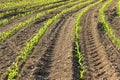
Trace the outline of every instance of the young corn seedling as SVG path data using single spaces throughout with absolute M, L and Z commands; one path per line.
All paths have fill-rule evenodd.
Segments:
M 113 0 L 108 0 L 107 2 L 103 4 L 101 8 L 99 10 L 99 22 L 102 23 L 102 24 L 104 28 L 104 29 L 110 38 L 112 39 L 113 43 L 115 43 L 118 47 L 119 49 L 120 47 L 120 39 L 115 35 L 114 31 L 110 26 L 109 22 L 105 20 L 107 19 L 106 18 L 104 12 L 106 8 L 106 7 L 110 5 L 110 2 L 111 4 Z

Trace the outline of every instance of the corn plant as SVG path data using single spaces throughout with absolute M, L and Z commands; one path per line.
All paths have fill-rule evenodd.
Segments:
M 106 18 L 104 12 L 107 6 L 109 6 L 110 2 L 111 4 L 113 0 L 108 0 L 107 2 L 103 4 L 101 8 L 99 10 L 99 22 L 102 23 L 102 24 L 104 28 L 104 29 L 110 38 L 112 39 L 113 43 L 115 43 L 118 47 L 119 49 L 120 47 L 120 39 L 115 35 L 114 31 L 110 26 L 109 22 L 105 20 L 107 19 Z
M 8 24 L 9 20 L 8 22 L 8 19 L 3 19 L 5 20 L 0 21 L 0 25 L 3 25 Z
M 13 64 L 13 70 L 12 68 L 8 68 L 9 75 L 7 76 L 9 76 L 8 79 L 9 80 L 16 80 L 14 78 L 19 75 L 18 72 L 19 71 L 18 62 L 14 63 Z
M 8 11 L 7 9 L 7 11 L 0 13 L 0 17 L 4 17 L 2 16 L 7 15 L 11 13 L 15 12 L 15 10 L 12 10 Z

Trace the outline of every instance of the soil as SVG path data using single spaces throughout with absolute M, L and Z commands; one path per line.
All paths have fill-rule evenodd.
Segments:
M 32 38 L 38 31 L 42 26 L 43 28 L 43 26 L 46 21 L 47 20 L 56 14 L 54 13 L 55 14 L 50 14 L 46 16 L 45 16 L 42 18 L 38 20 L 32 24 L 29 25 L 17 32 L 17 33 L 7 40 L 8 41 L 10 41 L 14 44 L 16 44 L 14 45 L 20 49 L 23 47 L 26 42 L 30 40 L 30 38 Z
M 34 47 L 27 58 L 27 61 L 23 63 L 19 61 L 20 69 L 20 75 L 15 79 L 18 80 L 81 80 L 79 76 L 80 74 L 79 72 L 78 59 L 74 50 L 75 48 L 74 44 L 75 34 L 75 22 L 76 16 L 80 13 L 82 9 L 88 5 L 89 4 L 85 5 L 84 5 L 72 12 L 64 15 L 57 20 L 49 27 L 45 33 Z M 84 58 L 84 65 L 86 68 L 87 72 L 86 72 L 83 80 L 120 80 L 120 54 L 119 56 L 120 51 L 117 47 L 108 36 L 104 30 L 102 25 L 98 21 L 98 11 L 101 6 L 105 1 L 100 4 L 93 7 L 87 12 L 85 13 L 80 22 L 82 29 L 79 34 L 79 38 L 80 50 Z M 36 21 L 32 23 L 21 29 L 9 38 L 4 42 L 0 42 L 0 80 L 6 80 L 7 80 L 5 75 L 4 79 L 3 78 L 2 74 L 7 71 L 7 67 L 11 67 L 16 57 L 16 56 L 20 55 L 20 51 L 26 43 L 27 42 L 31 39 L 46 22 L 46 21 L 60 12 L 65 9 L 61 9 L 44 16 Z M 117 36 L 120 37 L 119 24 L 120 24 L 119 19 L 120 19 L 115 13 L 115 7 L 116 2 L 114 1 L 107 9 L 105 13 L 108 21 L 109 21 L 111 26 L 115 31 Z M 20 22 L 23 22 L 30 17 L 35 15 L 37 13 L 30 15 L 29 15 L 25 17 L 21 17 L 4 26 L 4 27 L 0 26 L 0 31 L 3 32 L 8 30 L 14 26 L 12 25 L 16 25 Z M 67 8 L 74 6 L 72 5 Z M 37 5 L 36 10 L 38 6 Z
M 79 8 L 78 10 L 74 11 L 74 13 L 72 12 L 73 15 L 68 14 L 64 15 L 61 19 L 55 22 L 48 30 L 44 35 L 44 36 L 40 41 L 36 47 L 34 49 L 32 55 L 28 59 L 24 65 L 21 71 L 21 76 L 16 79 L 18 80 L 22 80 L 26 79 L 31 80 L 57 80 L 55 79 L 62 80 L 70 80 L 74 79 L 74 80 L 78 79 L 79 80 L 79 75 L 78 66 L 76 66 L 77 62 L 75 58 L 77 58 L 73 55 L 73 51 L 74 35 L 75 19 L 75 15 L 79 13 L 77 12 L 81 13 L 80 12 Z M 72 17 L 67 17 L 67 15 L 70 16 Z M 83 8 L 83 6 L 80 7 Z M 75 61 L 76 63 L 76 64 L 74 63 Z M 69 30 L 68 28 L 69 26 Z M 60 56 L 60 60 L 59 58 Z M 64 73 L 64 77 L 63 75 Z M 74 72 L 75 71 L 77 72 Z M 57 72 L 59 73 L 56 73 Z M 54 74 L 55 73 L 57 74 Z
M 18 57 L 19 53 L 19 52 L 22 47 L 27 41 L 28 40 L 40 29 L 45 21 L 53 16 L 57 13 L 61 11 L 60 10 L 58 11 L 57 11 L 46 16 L 45 16 L 42 18 L 33 23 L 32 23 L 19 31 L 14 35 L 10 38 L 5 41 L 5 42 L 0 44 L 0 50 L 1 56 L 0 60 L 1 62 L 2 67 L 1 65 L 1 69 L 0 73 L 1 71 L 0 77 L 2 74 L 3 73 L 4 73 L 8 67 L 10 67 L 13 63 L 17 55 Z M 3 64 L 7 61 L 9 62 L 7 64 Z M 4 55 L 5 54 L 7 55 Z M 10 59 L 11 58 L 13 59 Z
M 7 70 L 5 69 L 11 66 L 11 65 L 14 61 L 17 55 L 18 57 L 18 54 L 16 52 L 17 49 L 15 48 L 14 50 L 14 47 L 13 47 L 7 43 L 3 43 L 5 44 L 1 44 L 0 47 L 0 76 L 1 78 L 1 74 Z
M 75 16 L 70 14 L 68 15 L 72 17 L 62 16 L 64 17 L 62 17 L 52 25 L 44 35 L 44 36 L 40 41 L 33 52 L 31 56 L 28 60 L 24 66 L 21 71 L 21 77 L 18 78 L 18 80 L 30 79 L 41 80 L 56 80 L 54 79 L 63 80 L 72 80 L 74 78 L 73 76 L 75 72 L 73 74 L 73 67 L 74 67 L 72 62 L 74 57 L 73 56 L 72 51 L 73 53 L 73 44 L 72 44 L 74 40 L 74 32 L 75 20 Z M 65 74 L 64 76 L 62 75 Z M 52 27 L 53 26 L 55 27 Z M 56 73 L 57 72 L 59 73 Z M 55 73 L 57 74 L 54 74 Z

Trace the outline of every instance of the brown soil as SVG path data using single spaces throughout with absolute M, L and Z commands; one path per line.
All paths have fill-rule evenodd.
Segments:
M 2 67 L 1 65 L 0 78 L 1 76 L 6 70 L 6 69 L 12 65 L 17 55 L 18 56 L 19 55 L 19 51 L 23 45 L 24 45 L 27 40 L 30 40 L 28 39 L 34 35 L 33 33 L 36 33 L 38 30 L 43 24 L 46 20 L 53 16 L 57 13 L 61 11 L 59 9 L 57 12 L 51 13 L 53 15 L 47 15 L 47 16 L 42 18 L 39 20 L 35 22 L 33 23 L 35 24 L 31 24 L 17 32 L 15 35 L 8 39 L 3 43 L 0 44 L 0 50 L 1 58 L 0 59 L 1 63 Z M 7 61 L 9 62 L 7 64 L 3 64 Z M 85 6 L 81 6 L 81 8 L 83 7 Z M 52 34 L 52 33 L 53 32 L 49 33 Z M 52 31 L 54 31 L 53 29 Z M 7 55 L 4 55 L 5 54 Z
M 113 28 L 116 35 L 120 40 L 120 17 L 116 16 L 112 19 L 114 20 L 111 22 L 111 27 Z
M 25 79 L 28 78 L 28 79 L 33 78 L 33 76 L 33 70 L 35 75 L 38 73 L 36 71 L 40 71 L 38 70 L 34 71 L 35 69 L 35 67 L 39 67 L 37 68 L 40 69 L 40 64 L 42 69 L 42 67 L 45 69 L 41 71 L 41 76 L 45 77 L 44 76 L 46 75 L 42 75 L 43 72 L 47 74 L 48 73 L 46 69 L 48 65 L 49 67 L 51 64 L 51 58 L 53 54 L 53 52 L 52 54 L 54 48 L 54 44 L 56 43 L 55 39 L 56 39 L 59 33 L 58 33 L 62 26 L 60 25 L 63 25 L 64 21 L 65 21 L 64 18 L 62 19 L 57 21 L 53 24 L 54 26 L 53 28 L 51 25 L 52 29 L 51 27 L 40 41 L 36 47 L 32 55 L 28 61 L 26 63 L 22 71 L 20 72 L 22 72 L 22 76 L 21 79 Z M 39 60 L 42 60 L 43 65 L 41 63 Z M 32 76 L 29 78 L 30 74 Z M 45 57 L 45 61 L 44 59 Z M 31 74 L 30 72 L 31 72 L 32 72 Z M 27 75 L 24 75 L 25 74 Z
M 111 51 L 110 49 L 109 52 L 105 46 L 109 45 L 108 44 L 104 45 L 100 42 L 104 42 L 103 41 L 100 36 L 97 29 L 98 23 L 95 18 L 97 15 L 96 13 L 99 8 L 99 5 L 97 8 L 95 7 L 88 11 L 85 15 L 82 20 L 82 23 L 83 29 L 81 33 L 82 36 L 80 41 L 81 43 L 80 42 L 81 48 L 81 52 L 82 52 L 85 59 L 84 62 L 87 69 L 87 71 L 84 78 L 86 80 L 119 80 L 120 78 L 120 77 L 117 72 L 118 69 L 114 67 L 113 68 L 114 64 L 115 61 L 113 62 L 109 59 L 111 58 L 115 60 L 117 58 L 119 58 L 118 56 L 114 56 L 114 57 L 110 55 L 107 54 L 112 52 Z M 116 54 L 116 52 L 113 52 L 113 54 Z M 119 63 L 116 64 L 119 66 Z
M 79 80 L 79 73 L 80 72 L 75 70 L 79 70 L 78 69 L 78 65 L 77 67 L 74 62 L 78 63 L 73 55 L 73 43 L 74 35 L 73 30 L 75 26 L 75 19 L 73 15 L 75 15 L 78 13 L 74 13 L 79 11 L 79 9 L 75 11 L 74 12 L 72 16 L 70 14 L 68 15 L 72 17 L 70 17 L 66 20 L 64 20 L 64 18 L 66 19 L 68 14 L 67 14 L 59 20 L 54 23 L 48 30 L 44 36 L 40 41 L 39 43 L 35 48 L 35 49 L 32 54 L 30 58 L 28 58 L 28 59 L 24 65 L 21 71 L 21 77 L 16 78 L 19 80 L 29 79 L 28 80 L 47 80 L 56 80 L 54 79 L 62 80 L 62 79 L 66 80 L 70 80 L 74 79 L 74 80 L 78 79 Z M 85 7 L 86 6 L 81 6 L 81 8 Z M 68 28 L 69 25 L 69 30 Z M 66 53 L 68 54 L 63 54 Z M 60 59 L 58 58 L 61 57 Z M 76 72 L 75 72 L 73 71 L 77 71 Z M 63 75 L 64 73 L 64 77 Z M 53 26 L 55 27 L 52 27 Z M 57 72 L 59 73 L 56 73 Z M 55 73 L 57 74 L 54 74 Z
M 70 13 L 66 14 L 59 19 L 54 22 L 48 29 L 46 32 L 39 41 L 39 43 L 35 45 L 33 49 L 28 57 L 26 62 L 24 63 L 20 62 L 20 76 L 17 77 L 16 80 L 81 80 L 79 76 L 79 71 L 78 60 L 75 52 L 74 49 L 75 48 L 74 44 L 75 32 L 74 34 L 75 28 L 75 23 L 76 15 L 80 13 L 81 9 L 88 5 L 83 5 L 85 6 L 82 6 L 78 9 Z M 87 71 L 85 75 L 83 80 L 120 80 L 120 54 L 119 56 L 120 51 L 108 36 L 103 29 L 103 27 L 98 21 L 98 10 L 103 3 L 100 4 L 90 9 L 82 18 L 81 23 L 82 27 L 82 31 L 78 34 L 80 34 L 79 39 L 80 37 L 79 43 L 81 52 L 84 58 L 84 64 L 86 68 Z M 0 43 L 0 78 L 1 80 L 1 76 L 7 69 L 9 67 L 12 65 L 15 59 L 20 53 L 19 51 L 20 51 L 27 41 L 28 41 L 34 36 L 47 20 L 63 10 L 64 9 L 61 9 L 49 14 L 34 22 L 23 28 L 17 32 L 3 43 Z M 115 3 L 115 1 L 113 4 L 108 7 L 112 9 L 111 13 L 109 9 L 106 13 L 108 19 L 111 23 L 112 27 L 115 27 L 116 32 L 119 32 L 118 26 L 120 22 L 116 20 L 119 20 L 115 18 L 119 16 L 114 15 L 110 16 L 115 13 L 114 12 L 115 8 L 114 9 Z M 34 14 L 27 16 L 23 18 L 21 17 L 19 20 L 17 19 L 4 28 L 5 27 L 1 28 L 1 32 L 9 30 L 12 26 L 17 24 L 25 20 L 30 16 L 34 16 Z M 115 19 L 111 20 L 110 21 L 111 16 Z M 9 29 L 4 29 L 7 27 Z M 5 77 L 3 80 L 6 80 Z M 110 14 L 109 16 L 108 11 Z
M 5 32 L 11 29 L 12 28 L 16 27 L 19 23 L 24 22 L 31 17 L 33 17 L 37 14 L 35 12 L 35 14 L 24 16 L 26 17 L 21 17 L 17 19 L 16 19 L 8 24 L 6 25 L 0 26 L 0 32 Z
M 50 73 L 48 77 L 49 80 L 59 79 L 63 80 L 67 79 L 68 80 L 72 80 L 72 57 L 73 59 L 72 52 L 72 44 L 74 37 L 74 32 L 73 34 L 74 29 L 74 25 L 75 25 L 74 21 L 75 21 L 73 17 L 72 17 L 68 18 L 68 19 L 62 27 L 62 30 L 59 32 L 60 34 L 58 39 L 55 40 L 57 40 L 55 45 L 53 46 L 55 46 L 53 50 L 53 58 L 50 60 L 52 61 Z
M 2 65 L 0 69 L 3 71 L 0 71 L 2 74 L 5 70 L 6 71 L 7 68 L 10 67 L 11 64 L 13 63 L 17 55 L 18 57 L 19 53 L 19 52 L 22 47 L 23 45 L 24 47 L 24 45 L 37 31 L 42 27 L 44 22 L 48 19 L 56 14 L 56 11 L 53 15 L 53 13 L 46 16 L 38 20 L 32 24 L 29 25 L 19 31 L 14 35 L 10 38 L 5 41 L 5 42 L 0 44 L 0 49 L 1 59 L 0 57 L 1 65 Z M 6 61 L 9 60 L 9 63 L 5 64 L 3 63 Z M 2 55 L 5 54 L 7 55 Z M 10 66 L 6 66 L 7 65 L 8 65 Z M 15 58 L 12 58 L 13 57 Z M 11 58 L 13 59 L 10 59 Z
M 5 43 L 0 45 L 0 78 L 2 73 L 6 71 L 6 68 L 10 67 L 13 62 L 14 62 L 14 60 L 15 60 L 16 56 L 18 56 L 18 54 L 16 52 L 17 49 L 14 49 L 15 48 L 10 45 L 8 43 Z M 14 50 L 13 49 L 14 49 Z
M 21 77 L 18 78 L 18 80 L 22 80 L 27 79 L 31 80 L 34 79 L 42 80 L 43 79 L 48 80 L 61 79 L 59 80 L 63 79 L 72 80 L 74 78 L 79 79 L 79 73 L 78 71 L 78 76 L 76 77 L 73 76 L 75 72 L 74 73 L 73 67 L 77 69 L 78 68 L 74 67 L 76 65 L 73 65 L 72 60 L 73 62 L 73 57 L 72 53 L 73 51 L 72 47 L 73 48 L 72 44 L 73 44 L 74 35 L 73 31 L 75 24 L 74 24 L 75 19 L 73 15 L 67 19 L 67 16 L 63 17 L 59 20 L 54 23 L 48 30 L 46 34 L 44 34 L 44 36 L 40 41 L 38 45 L 36 47 L 34 51 L 31 56 L 25 64 L 21 71 Z M 61 73 L 59 73 L 53 74 L 56 72 L 55 69 L 55 67 L 57 71 L 61 71 Z M 62 66 L 60 68 L 60 65 L 64 65 Z M 64 78 L 63 75 L 63 74 L 65 74 Z M 58 58 L 61 57 L 60 59 Z M 70 75 L 65 75 L 68 74 Z M 68 28 L 69 26 L 69 30 Z M 67 31 L 67 35 L 66 33 Z M 55 27 L 52 27 L 53 26 Z M 58 49 L 59 48 L 61 49 Z M 64 54 L 65 53 L 67 54 Z M 68 76 L 68 79 L 67 78 Z
M 17 33 L 7 40 L 8 41 L 10 41 L 14 44 L 16 44 L 14 45 L 20 49 L 22 48 L 27 41 L 30 41 L 28 40 L 34 36 L 34 33 L 35 35 L 42 26 L 43 28 L 43 26 L 46 21 L 47 20 L 56 14 L 54 13 L 55 14 L 50 14 L 46 16 L 45 16 L 42 18 L 38 20 L 32 24 L 27 26 L 19 31 Z
M 27 41 L 28 40 L 42 27 L 44 22 L 49 18 L 51 18 L 49 17 L 54 15 L 49 15 L 51 16 L 47 15 L 49 16 L 44 17 L 37 21 L 33 24 L 23 29 L 18 32 L 13 36 L 7 40 L 6 41 L 6 42 L 1 44 L 0 53 L 1 53 L 1 57 L 5 57 L 4 58 L 0 58 L 0 59 L 2 63 L 0 64 L 2 64 L 1 69 L 2 70 L 1 73 L 4 73 L 2 72 L 7 70 L 5 69 L 11 66 L 10 65 L 13 63 L 11 62 L 15 62 L 14 61 L 17 55 L 18 57 L 20 49 L 24 46 L 24 45 Z M 7 67 L 3 62 L 7 61 L 5 60 L 9 60 L 9 63 L 6 64 L 10 66 Z M 2 55 L 5 54 L 7 55 Z M 7 49 L 6 47 L 7 45 Z M 13 57 L 15 58 L 12 58 Z M 13 59 L 10 59 L 11 58 Z

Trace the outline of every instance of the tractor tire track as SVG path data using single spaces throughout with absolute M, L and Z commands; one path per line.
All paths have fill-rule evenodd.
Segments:
M 47 73 L 49 72 L 46 70 L 46 67 L 50 65 L 51 64 L 50 62 L 52 55 L 53 47 L 54 49 L 55 40 L 57 37 L 59 33 L 59 31 L 62 27 L 62 26 L 66 20 L 65 20 L 63 16 L 62 18 L 54 23 L 51 27 L 54 26 L 53 28 L 49 28 L 49 31 L 48 29 L 47 33 L 44 34 L 44 36 L 40 41 L 36 47 L 33 53 L 32 54 L 32 55 L 26 63 L 21 71 L 21 75 L 22 75 L 20 78 L 20 80 L 23 79 L 27 79 L 25 78 L 32 80 L 34 77 L 33 76 L 41 73 L 41 78 L 38 79 L 42 79 L 43 76 L 44 78 Z M 39 66 L 40 67 L 45 69 L 44 70 L 40 70 Z M 46 73 L 46 74 L 42 75 L 43 72 Z M 44 58 L 46 60 L 48 61 L 44 61 Z M 30 69 L 29 67 L 34 67 Z M 43 60 L 43 61 L 39 62 L 41 61 L 39 60 Z M 41 62 L 43 63 L 42 65 Z M 27 75 L 24 75 L 25 74 Z
M 85 62 L 84 62 L 86 66 L 87 71 L 84 79 L 87 80 L 118 80 L 118 75 L 117 77 L 116 69 L 112 67 L 112 63 L 109 60 L 104 47 L 100 42 L 99 38 L 98 37 L 99 35 L 97 29 L 97 21 L 96 23 L 94 18 L 96 15 L 96 13 L 98 9 L 100 6 L 100 5 L 98 6 L 93 8 L 88 11 L 87 14 L 86 13 L 82 20 L 82 24 L 83 28 L 81 35 L 82 33 L 81 42 L 81 51 L 82 49 L 81 53 L 82 52 L 85 59 Z
M 98 28 L 100 36 L 100 40 L 102 44 L 105 48 L 106 51 L 106 55 L 108 56 L 108 58 L 111 62 L 112 63 L 112 67 L 116 69 L 116 72 L 118 76 L 120 77 L 120 57 L 119 52 L 120 54 L 120 49 L 117 48 L 117 47 L 108 36 L 107 33 L 106 35 L 104 31 L 101 27 L 103 26 L 99 25 L 98 24 Z M 120 78 L 119 78 L 119 79 L 120 79 Z

